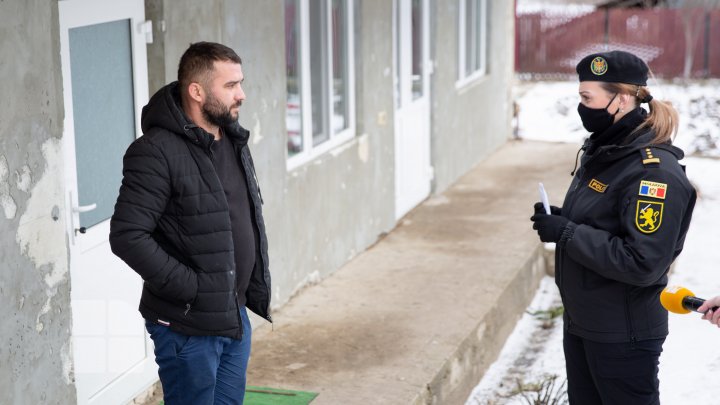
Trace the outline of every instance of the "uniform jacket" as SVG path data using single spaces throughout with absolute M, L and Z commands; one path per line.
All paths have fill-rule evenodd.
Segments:
M 556 283 L 559 287 L 565 308 L 565 326 L 568 332 L 597 342 L 624 342 L 666 337 L 668 331 L 667 311 L 660 305 L 659 294 L 667 283 L 667 274 L 671 264 L 681 251 L 696 199 L 696 192 L 687 179 L 683 167 L 678 162 L 683 156 L 683 151 L 669 144 L 651 145 L 654 134 L 649 128 L 631 133 L 645 117 L 643 110 L 615 124 L 616 139 L 623 139 L 627 144 L 594 145 L 591 140 L 583 147 L 593 153 L 586 153 L 566 195 L 561 212 L 570 221 L 556 247 Z
M 145 319 L 163 324 L 169 323 L 171 329 L 189 335 L 214 335 L 241 338 L 242 330 L 238 315 L 235 267 L 228 203 L 213 164 L 210 148 L 214 140 L 213 136 L 190 122 L 181 109 L 177 81 L 159 90 L 143 109 L 141 122 L 144 135 L 130 145 L 124 157 L 123 179 L 111 224 L 110 240 L 112 251 L 141 276 L 144 282 L 139 310 Z M 257 239 L 256 261 L 246 293 L 248 308 L 270 321 L 270 276 L 268 264 L 268 247 L 262 212 L 262 200 L 248 145 L 249 132 L 238 125 L 222 128 L 233 145 L 246 178 Z

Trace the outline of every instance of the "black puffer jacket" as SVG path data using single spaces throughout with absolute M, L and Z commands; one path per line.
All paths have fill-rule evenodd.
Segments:
M 683 157 L 683 151 L 669 144 L 650 145 L 655 133 L 647 129 L 635 134 L 631 133 L 645 118 L 644 110 L 639 109 L 630 113 L 610 129 L 608 134 L 621 143 L 600 144 L 592 141 L 586 144 L 587 152 L 566 196 L 560 214 L 571 220 L 556 247 L 556 282 L 560 290 L 565 308 L 565 326 L 568 332 L 597 342 L 625 342 L 665 337 L 668 332 L 667 312 L 659 303 L 659 294 L 666 285 L 668 268 L 682 250 L 696 199 L 696 192 L 687 179 L 683 168 L 677 161 Z
M 145 319 L 155 322 L 168 323 L 173 330 L 189 335 L 216 335 L 239 338 L 243 333 L 239 322 L 231 225 L 227 200 L 211 159 L 210 149 L 214 137 L 190 122 L 180 107 L 177 83 L 173 83 L 156 92 L 142 112 L 142 128 L 144 135 L 131 144 L 124 157 L 123 179 L 111 224 L 110 241 L 112 250 L 143 278 L 144 285 L 139 309 Z M 268 320 L 271 290 L 265 229 L 261 208 L 262 200 L 247 142 L 250 133 L 238 125 L 222 129 L 233 144 L 245 174 L 254 213 L 253 220 L 258 236 L 256 261 L 246 293 L 248 308 Z

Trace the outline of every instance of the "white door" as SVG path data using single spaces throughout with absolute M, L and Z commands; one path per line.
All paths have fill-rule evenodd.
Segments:
M 122 176 L 122 158 L 127 147 L 140 133 L 140 110 L 148 101 L 148 88 L 143 0 L 68 0 L 59 2 L 62 71 L 65 109 L 63 144 L 65 159 L 66 197 L 70 245 L 71 294 L 74 371 L 79 404 L 126 404 L 158 378 L 151 341 L 146 335 L 143 321 L 137 309 L 142 287 L 141 278 L 111 252 L 108 241 L 109 225 Z
M 429 78 L 432 67 L 429 55 L 429 0 L 396 0 L 394 4 L 395 96 L 395 146 L 396 218 L 400 218 L 422 201 L 429 195 L 433 173 L 430 161 L 430 93 Z

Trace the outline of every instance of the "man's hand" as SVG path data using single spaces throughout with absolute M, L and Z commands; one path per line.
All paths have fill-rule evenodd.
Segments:
M 714 311 L 711 308 L 720 306 L 720 295 L 715 297 L 707 300 L 698 308 L 698 312 L 705 312 L 701 318 L 707 320 L 711 323 L 720 327 L 720 310 Z
M 533 229 L 537 230 L 539 236 L 542 242 L 558 242 L 562 236 L 563 232 L 569 221 L 568 219 L 560 215 L 548 215 L 544 213 L 537 213 L 530 218 L 533 223 Z

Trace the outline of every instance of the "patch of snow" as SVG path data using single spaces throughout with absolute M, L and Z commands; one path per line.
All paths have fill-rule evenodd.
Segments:
M 566 17 L 569 19 L 578 17 L 592 12 L 596 10 L 596 7 L 592 5 L 574 4 L 559 4 L 540 1 L 536 2 L 530 1 L 522 1 L 517 3 L 516 12 L 517 15 L 530 14 L 536 14 L 541 13 L 550 16 Z
M 660 360 L 660 380 L 661 402 L 671 404 L 685 403 L 691 398 L 693 403 L 704 404 L 717 403 L 717 399 L 720 395 L 720 386 L 708 382 L 705 376 L 711 376 L 720 370 L 720 352 L 715 344 L 720 340 L 720 330 L 706 321 L 700 319 L 701 315 L 695 313 L 680 315 L 670 313 L 670 333 L 664 345 L 664 350 Z M 720 170 L 720 161 L 714 159 L 688 158 L 685 162 L 688 176 L 698 189 L 701 197 L 697 201 L 684 249 L 676 263 L 676 268 L 669 281 L 670 285 L 682 285 L 694 292 L 699 298 L 710 298 L 720 294 L 720 278 L 717 273 L 717 264 L 720 260 L 720 233 L 716 230 L 720 216 L 720 184 L 717 180 Z
M 539 383 L 551 375 L 557 376 L 557 385 L 565 381 L 565 368 L 562 347 L 562 316 L 548 319 L 540 314 L 561 306 L 561 302 L 559 292 L 552 277 L 545 277 L 528 309 L 517 324 L 502 350 L 497 361 L 492 364 L 481 381 L 470 396 L 465 405 L 507 404 L 512 405 L 527 404 L 521 395 L 513 395 L 519 383 Z
M 519 108 L 519 137 L 525 139 L 582 144 L 584 138 L 590 135 L 583 127 L 577 113 L 577 106 L 579 102 L 577 82 L 571 81 L 555 82 L 522 83 L 514 90 Z M 685 151 L 687 155 L 714 157 L 720 157 L 720 94 L 717 90 L 720 86 L 720 80 L 711 80 L 686 84 L 680 84 L 650 80 L 649 89 L 656 99 L 670 101 L 679 113 L 679 131 L 674 143 Z M 643 108 L 648 108 L 644 103 Z

